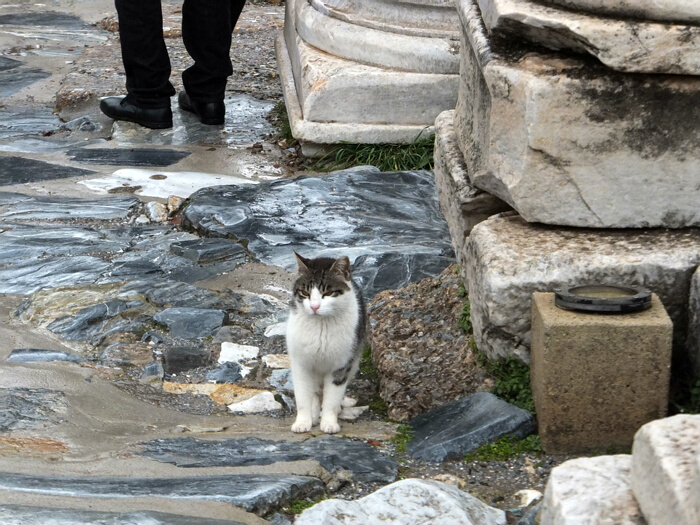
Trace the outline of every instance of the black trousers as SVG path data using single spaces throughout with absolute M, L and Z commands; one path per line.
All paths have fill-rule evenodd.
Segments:
M 227 79 L 233 71 L 229 55 L 233 30 L 246 0 L 184 0 L 182 11 L 182 37 L 187 51 L 194 61 L 193 65 L 182 73 L 184 87 L 191 99 L 204 102 L 223 101 Z M 171 66 L 163 35 L 161 0 L 114 0 L 118 16 L 122 55 L 126 76 L 126 87 L 128 95 L 141 105 L 157 108 L 170 107 L 170 97 L 176 93 L 170 81 Z

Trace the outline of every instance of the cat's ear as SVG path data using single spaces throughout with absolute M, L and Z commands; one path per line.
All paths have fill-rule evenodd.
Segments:
M 309 272 L 308 263 L 309 261 L 295 252 L 293 252 L 297 262 L 299 273 L 307 273 Z
M 350 259 L 346 256 L 342 256 L 335 261 L 331 267 L 331 271 L 336 273 L 340 275 L 347 281 L 351 280 L 350 267 Z

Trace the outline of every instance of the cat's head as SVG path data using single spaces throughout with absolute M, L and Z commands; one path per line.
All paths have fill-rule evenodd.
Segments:
M 355 299 L 352 289 L 349 257 L 344 256 L 337 259 L 325 258 L 306 259 L 295 252 L 299 273 L 298 277 L 293 286 L 293 300 L 297 308 L 301 309 L 310 316 L 334 316 L 352 305 Z

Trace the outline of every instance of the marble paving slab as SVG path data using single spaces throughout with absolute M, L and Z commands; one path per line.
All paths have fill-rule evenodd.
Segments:
M 38 182 L 58 179 L 91 175 L 95 173 L 94 171 L 85 169 L 59 165 L 37 160 L 14 156 L 8 157 L 1 157 L 0 168 L 0 186 L 22 184 L 33 182 Z
M 43 476 L 2 472 L 0 476 L 0 489 L 43 494 L 79 497 L 96 497 L 100 498 L 115 497 L 127 498 L 150 497 L 220 501 L 241 507 L 250 512 L 264 514 L 294 500 L 317 496 L 323 493 L 324 489 L 323 483 L 317 478 L 301 476 L 243 474 L 178 478 L 135 478 Z
M 162 167 L 169 166 L 176 163 L 190 155 L 190 152 L 165 149 L 143 148 L 116 149 L 98 148 L 89 149 L 85 148 L 79 148 L 66 150 L 66 155 L 72 160 L 80 163 L 125 166 Z

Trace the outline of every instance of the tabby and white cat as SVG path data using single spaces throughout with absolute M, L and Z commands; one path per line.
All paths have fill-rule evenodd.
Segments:
M 308 432 L 320 420 L 320 430 L 326 433 L 337 433 L 340 429 L 337 419 L 348 383 L 356 373 L 366 338 L 365 304 L 359 288 L 352 279 L 348 257 L 307 259 L 295 253 L 298 265 L 299 275 L 293 286 L 293 296 L 286 334 L 287 347 L 290 358 L 297 412 L 297 418 L 291 429 L 295 432 Z

